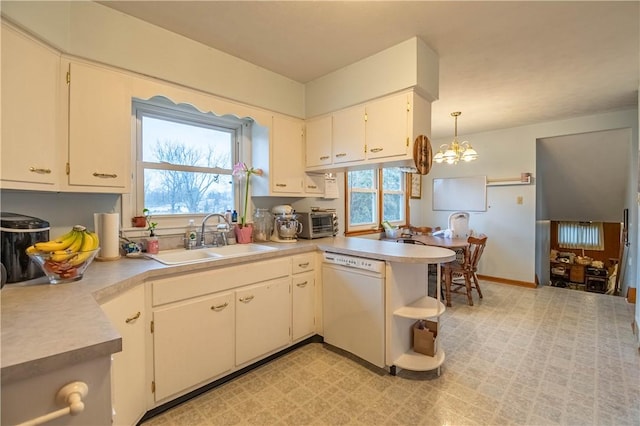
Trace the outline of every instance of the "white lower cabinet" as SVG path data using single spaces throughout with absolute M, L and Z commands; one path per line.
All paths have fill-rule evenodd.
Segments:
M 290 318 L 291 313 L 290 296 L 291 277 L 282 278 L 243 288 L 235 291 L 236 315 L 236 364 L 240 366 L 263 355 L 283 347 L 290 343 Z
M 139 286 L 105 303 L 100 306 L 121 335 L 122 339 L 122 351 L 112 355 L 111 373 L 113 418 L 111 423 L 116 426 L 123 425 L 135 425 L 140 419 L 146 410 L 146 393 L 148 389 L 145 378 L 145 337 L 147 318 L 145 312 L 145 299 L 144 286 Z
M 315 263 L 316 253 L 306 253 L 292 257 L 292 338 L 293 342 L 312 335 L 316 332 L 316 278 Z
M 218 376 L 234 368 L 234 310 L 233 291 L 175 304 L 155 310 L 153 315 L 154 333 L 153 345 L 154 353 L 155 399 L 159 401 Z
M 312 335 L 315 331 L 315 273 L 312 271 L 294 275 L 292 282 L 292 340 L 295 341 L 308 336 Z

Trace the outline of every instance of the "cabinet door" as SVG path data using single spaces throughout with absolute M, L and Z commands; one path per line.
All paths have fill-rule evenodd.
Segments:
M 287 345 L 290 341 L 291 302 L 290 293 L 291 277 L 283 278 L 247 287 L 235 292 L 236 314 L 236 365 L 238 366 Z
M 130 187 L 131 129 L 131 97 L 129 91 L 129 80 L 122 74 L 94 66 L 71 62 L 70 67 L 69 102 L 69 185 L 74 186 L 104 187 L 113 188 L 115 192 L 128 192 Z
M 292 337 L 293 341 L 312 335 L 315 331 L 315 285 L 314 272 L 310 271 L 305 273 L 294 275 L 292 283 Z
M 176 304 L 154 311 L 153 317 L 154 325 L 153 338 L 155 386 L 155 400 L 160 401 L 172 395 L 204 382 L 233 368 L 234 334 L 234 314 L 233 293 L 225 293 L 196 300 Z
M 361 106 L 341 110 L 333 114 L 333 163 L 344 163 L 357 161 L 361 161 L 365 159 L 365 108 Z
M 304 172 L 303 161 L 303 126 L 302 121 L 281 117 L 273 116 L 272 137 L 273 146 L 271 150 L 272 157 L 270 175 L 272 192 L 276 193 L 302 193 Z
M 145 401 L 147 388 L 145 377 L 145 328 L 146 318 L 145 311 L 144 286 L 139 286 L 102 305 L 102 308 L 122 337 L 122 351 L 112 355 L 111 375 L 113 418 L 113 425 L 135 425 L 146 411 Z
M 59 80 L 60 55 L 3 24 L 1 35 L 2 60 L 1 65 L 1 120 L 2 124 L 1 137 L 1 168 L 2 188 L 22 188 L 21 184 L 28 183 L 36 184 L 35 189 L 53 189 L 63 171 L 64 164 L 56 163 L 57 146 L 59 142 L 59 88 L 61 84 Z
M 305 193 L 317 196 L 324 194 L 325 190 L 324 191 L 325 186 L 324 182 L 325 178 L 324 174 L 319 174 L 305 174 L 304 179 L 304 189 Z
M 367 157 L 368 159 L 398 156 L 403 156 L 407 154 L 409 147 L 409 132 L 408 127 L 409 111 L 410 107 L 409 102 L 409 97 L 406 93 L 385 98 L 371 103 L 366 106 L 366 112 L 367 116 L 366 129 Z
M 310 167 L 321 166 L 331 164 L 332 160 L 332 116 L 325 116 L 306 121 L 306 134 L 305 142 L 306 150 L 305 154 L 306 160 L 306 167 Z

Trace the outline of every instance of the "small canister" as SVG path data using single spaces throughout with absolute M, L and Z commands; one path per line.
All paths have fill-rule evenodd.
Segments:
M 50 227 L 49 222 L 33 217 L 14 213 L 2 212 L 0 215 L 0 235 L 1 247 L 0 252 L 2 265 L 5 267 L 7 276 L 6 283 L 15 283 L 37 278 L 44 275 L 42 269 L 29 258 L 25 251 L 30 246 L 38 242 L 44 242 L 49 240 L 49 233 Z

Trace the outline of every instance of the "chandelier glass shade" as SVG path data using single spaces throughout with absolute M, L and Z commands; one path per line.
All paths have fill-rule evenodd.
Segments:
M 450 114 L 455 118 L 455 127 L 454 138 L 451 144 L 442 144 L 433 159 L 437 163 L 457 164 L 460 161 L 469 162 L 478 159 L 478 154 L 468 141 L 459 142 L 457 136 L 457 119 L 461 112 L 454 112 Z

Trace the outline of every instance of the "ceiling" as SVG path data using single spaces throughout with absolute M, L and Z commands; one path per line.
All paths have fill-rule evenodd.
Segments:
M 301 83 L 305 83 L 416 36 L 438 53 L 440 60 L 440 99 L 433 103 L 432 138 L 452 136 L 454 124 L 450 112 L 462 111 L 457 124 L 461 135 L 617 110 L 638 107 L 639 70 L 640 10 L 638 1 L 535 2 L 378 1 L 108 1 L 100 3 L 290 78 Z

